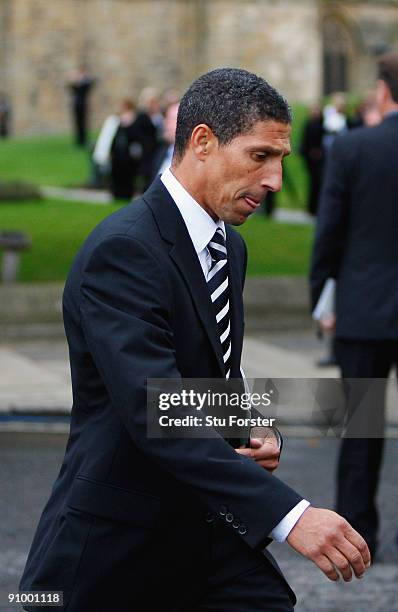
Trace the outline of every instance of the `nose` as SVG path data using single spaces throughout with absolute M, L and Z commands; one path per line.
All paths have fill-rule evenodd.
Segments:
M 283 174 L 282 165 L 282 161 L 275 159 L 273 163 L 265 170 L 261 183 L 262 186 L 266 188 L 270 191 L 277 192 L 281 190 L 282 186 L 282 180 Z

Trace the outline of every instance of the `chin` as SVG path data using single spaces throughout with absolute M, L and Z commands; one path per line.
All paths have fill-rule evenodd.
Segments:
M 235 226 L 239 226 L 243 224 L 247 221 L 248 217 L 243 215 L 242 215 L 237 218 L 238 217 L 236 217 L 226 222 L 228 223 Z

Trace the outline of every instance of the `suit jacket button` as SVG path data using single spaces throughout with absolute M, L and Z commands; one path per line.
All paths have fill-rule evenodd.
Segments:
M 215 519 L 215 517 L 213 513 L 212 512 L 208 512 L 205 517 L 205 522 L 209 524 L 213 523 Z
M 247 528 L 243 525 L 241 525 L 238 530 L 238 533 L 241 535 L 245 535 L 247 532 Z
M 226 522 L 231 524 L 234 519 L 234 517 L 232 513 L 227 513 L 225 517 Z
M 235 519 L 232 524 L 233 528 L 238 529 L 240 527 L 240 523 L 239 519 Z
M 221 516 L 225 516 L 227 514 L 228 510 L 226 506 L 221 506 L 219 512 L 219 513 Z

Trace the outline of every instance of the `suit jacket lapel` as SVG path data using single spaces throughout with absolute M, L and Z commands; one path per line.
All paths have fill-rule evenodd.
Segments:
M 194 247 L 183 219 L 170 195 L 159 178 L 154 181 L 151 187 L 143 196 L 153 213 L 163 239 L 171 245 L 169 253 L 184 279 L 192 297 L 198 315 L 209 338 L 210 342 L 218 361 L 221 376 L 224 376 L 224 362 L 213 307 L 211 303 L 205 278 Z

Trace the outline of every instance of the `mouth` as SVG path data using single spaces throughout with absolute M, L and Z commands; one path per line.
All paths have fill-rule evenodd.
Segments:
M 247 196 L 243 196 L 244 201 L 246 202 L 253 211 L 257 209 L 261 204 L 261 200 L 254 199 L 253 197 L 246 195 Z

